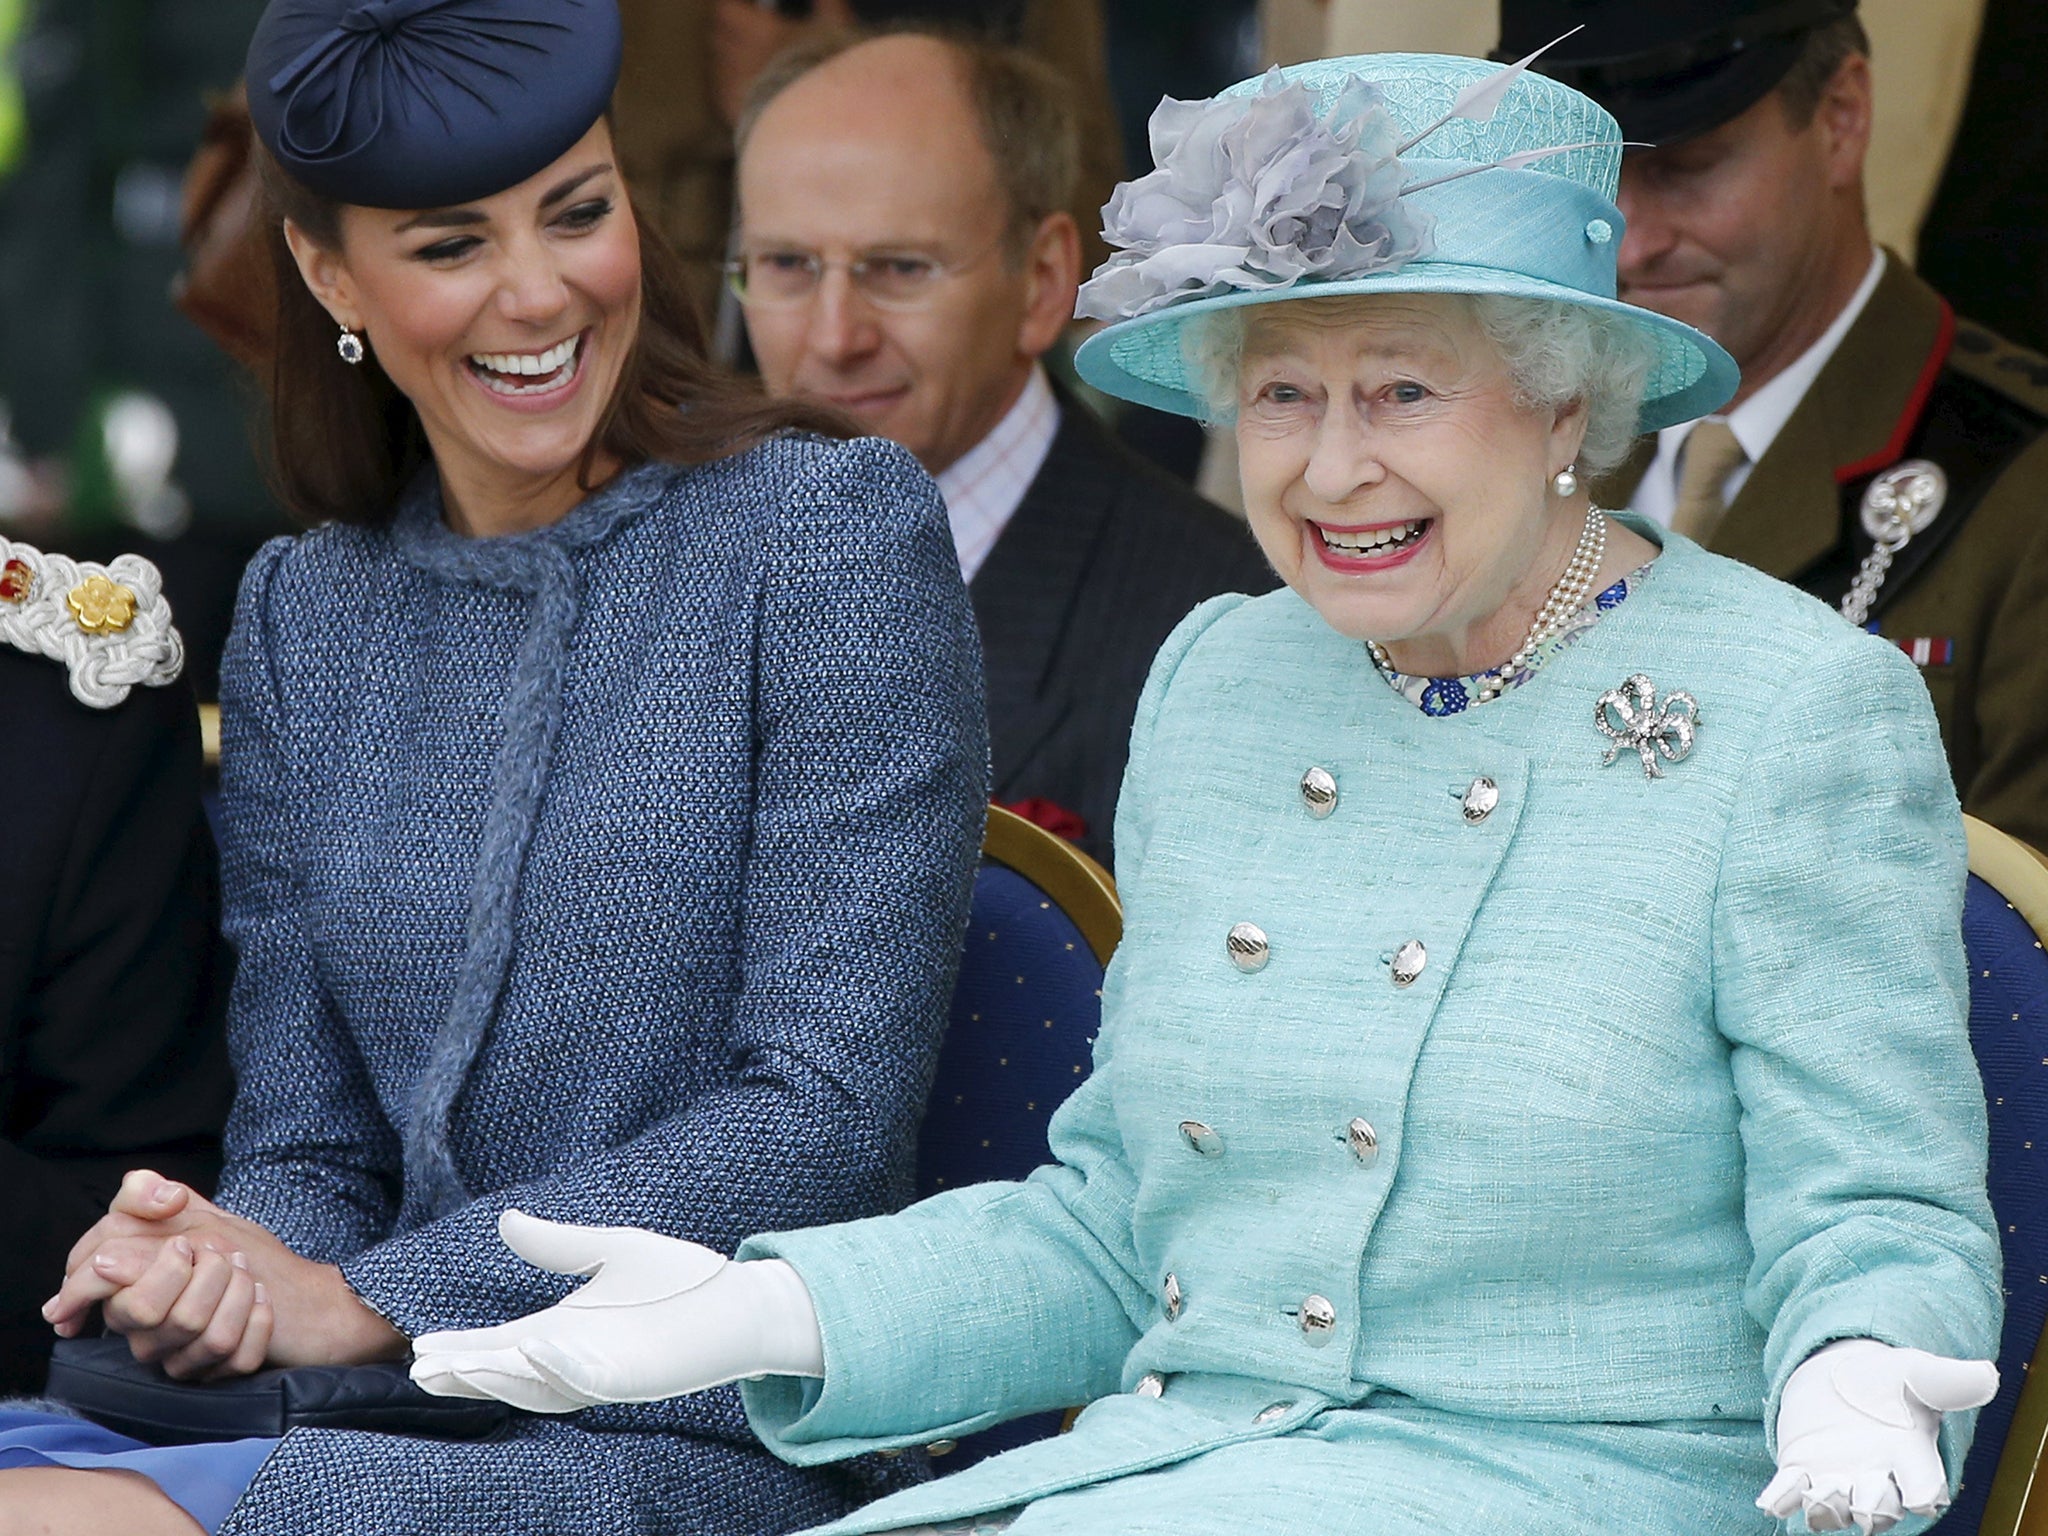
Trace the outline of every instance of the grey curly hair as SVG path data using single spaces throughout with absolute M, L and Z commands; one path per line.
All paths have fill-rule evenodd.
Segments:
M 1554 410 L 1582 401 L 1586 411 L 1586 433 L 1577 461 L 1581 471 L 1594 476 L 1621 465 L 1635 440 L 1643 395 L 1660 356 L 1656 340 L 1621 316 L 1564 301 L 1488 295 L 1460 296 L 1502 357 L 1515 384 L 1518 401 L 1529 410 Z M 1182 348 L 1192 384 L 1212 424 L 1226 424 L 1235 418 L 1238 373 L 1247 307 L 1236 307 L 1195 318 L 1182 329 Z M 1360 302 L 1356 298 L 1335 297 L 1305 301 L 1335 306 Z

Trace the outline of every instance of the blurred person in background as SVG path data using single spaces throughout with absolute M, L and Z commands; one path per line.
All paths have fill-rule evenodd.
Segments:
M 285 526 L 254 449 L 249 394 L 228 363 L 169 302 L 178 270 L 181 179 L 206 117 L 208 95 L 233 85 L 261 0 L 28 0 L 9 57 L 26 116 L 15 171 L 0 190 L 0 533 L 100 563 L 137 549 L 160 567 L 188 649 L 188 673 L 200 699 L 211 700 L 240 570 L 259 543 Z M 0 31 L 8 11 L 22 0 L 0 0 Z
M 617 99 L 616 128 L 623 167 L 687 264 L 706 308 L 719 304 L 719 277 L 732 216 L 733 129 L 750 89 L 775 55 L 794 45 L 860 26 L 929 25 L 996 44 L 1018 46 L 1046 61 L 1065 83 L 1086 128 L 1080 165 L 1068 204 L 1080 227 L 1085 260 L 1101 260 L 1098 211 L 1123 169 L 1106 65 L 1104 0 L 669 0 L 620 0 L 628 47 Z
M 0 535 L 0 805 L 5 815 L 5 877 L 0 879 L 0 1188 L 0 1398 L 41 1390 L 53 1336 L 39 1312 L 77 1234 L 106 1208 L 127 1169 L 146 1162 L 211 1189 L 231 1086 L 223 1030 L 230 965 L 218 932 L 219 900 L 214 848 L 201 809 L 200 725 L 179 639 L 155 569 L 134 555 L 88 567 Z
M 1804 588 L 1900 646 L 1917 664 L 1932 695 L 1963 808 L 2040 848 L 2048 839 L 2048 453 L 2048 362 L 1967 321 L 1869 234 L 1862 180 L 1873 104 L 1867 39 L 1851 0 L 1672 0 L 1652 8 L 1626 0 L 1504 0 L 1500 56 L 1520 57 L 1582 23 L 1536 67 L 1587 92 L 1616 115 L 1634 148 L 1624 161 L 1619 202 L 1628 223 L 1619 254 L 1621 296 L 1706 330 L 1742 365 L 1743 385 L 1729 406 L 1702 421 L 1664 428 L 1599 493 Z
M 1153 653 L 1195 604 L 1222 591 L 1266 592 L 1276 581 L 1242 524 L 1123 449 L 1049 378 L 1041 360 L 1072 318 L 1081 261 L 1069 204 L 1076 130 L 1064 94 L 1046 66 L 1015 50 L 906 33 L 863 41 L 834 37 L 793 50 L 763 76 L 739 124 L 740 235 L 733 275 L 762 377 L 772 395 L 822 400 L 911 450 L 938 479 L 983 639 L 995 793 L 1105 860 L 1136 702 Z
M 514 1199 L 582 1220 L 633 1219 L 728 1248 L 762 1222 L 879 1212 L 908 1197 L 914 1138 L 957 963 L 987 796 L 976 636 L 935 488 L 907 452 L 710 367 L 674 258 L 634 213 L 604 120 L 621 56 L 614 0 L 443 0 L 363 9 L 350 0 L 272 0 L 249 46 L 250 109 L 261 136 L 280 303 L 272 424 L 282 483 L 314 532 L 268 543 L 248 570 L 222 674 L 224 924 L 239 956 L 229 1023 L 238 1083 L 218 1204 L 145 1168 L 132 1171 L 109 1214 L 78 1240 L 44 1316 L 67 1338 L 100 1316 L 171 1380 L 402 1361 L 411 1332 L 514 1315 L 559 1292 L 468 1257 Z M 37 1530 L 410 1536 L 504 1528 L 741 1536 L 837 1516 L 918 1467 L 879 1461 L 847 1475 L 791 1472 L 757 1446 L 733 1396 L 562 1423 L 524 1422 L 475 1445 L 326 1428 L 152 1453 L 106 1432 L 61 1465 L 9 1465 L 42 1449 L 49 1415 L 0 1415 L 0 1508 Z

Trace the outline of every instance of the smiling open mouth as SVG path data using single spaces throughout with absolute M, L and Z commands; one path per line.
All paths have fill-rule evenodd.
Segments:
M 546 350 L 536 353 L 472 354 L 465 361 L 473 375 L 494 393 L 512 397 L 540 395 L 560 388 L 573 380 L 580 365 L 586 332 L 580 333 Z
M 1341 531 L 1311 524 L 1326 549 L 1340 557 L 1366 559 L 1400 552 L 1419 541 L 1430 525 L 1430 518 L 1372 529 Z

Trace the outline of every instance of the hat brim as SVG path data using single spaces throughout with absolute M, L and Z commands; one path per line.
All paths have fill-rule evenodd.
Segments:
M 1650 310 L 1516 272 L 1423 259 L 1392 272 L 1343 281 L 1304 283 L 1281 289 L 1234 293 L 1187 301 L 1109 326 L 1083 343 L 1074 359 L 1082 380 L 1109 395 L 1179 415 L 1202 418 L 1212 414 L 1190 382 L 1181 334 L 1189 321 L 1205 314 L 1263 304 L 1358 295 L 1447 294 L 1554 300 L 1619 316 L 1655 342 L 1659 359 L 1647 386 L 1639 417 L 1639 431 L 1648 432 L 1703 416 L 1728 402 L 1739 385 L 1740 372 L 1732 357 L 1702 332 Z

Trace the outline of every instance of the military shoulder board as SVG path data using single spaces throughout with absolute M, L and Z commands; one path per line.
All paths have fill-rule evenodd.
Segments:
M 134 686 L 164 686 L 180 676 L 184 660 L 183 644 L 161 590 L 161 576 L 151 561 L 136 555 L 121 555 L 109 565 L 81 562 L 0 537 L 0 642 L 65 664 L 74 696 L 89 707 L 107 709 L 122 703 Z

